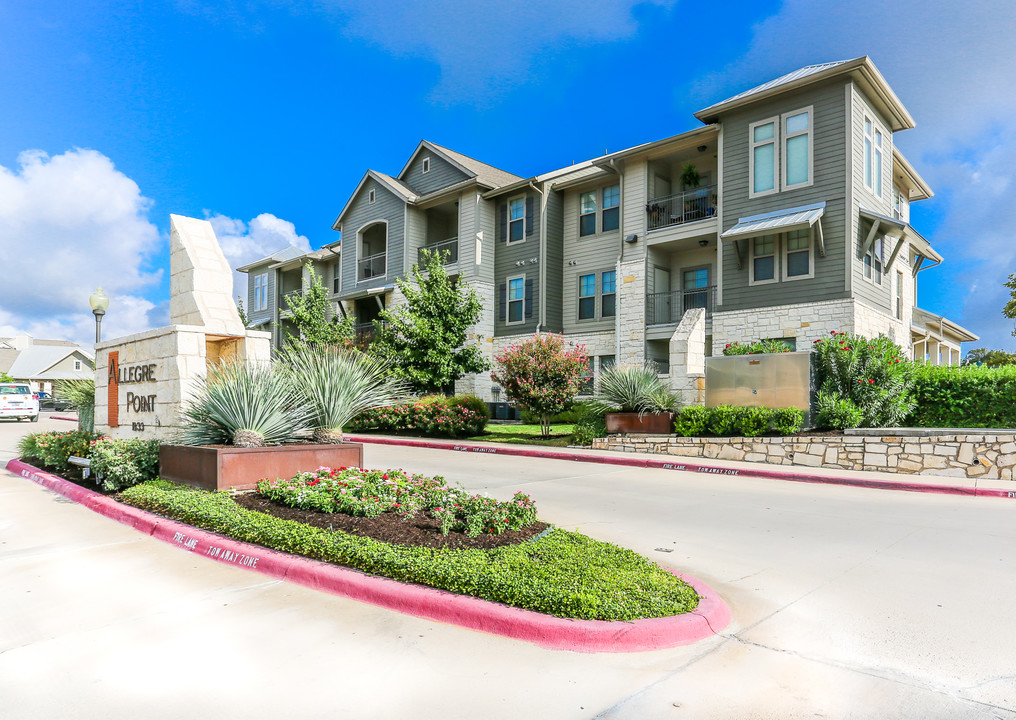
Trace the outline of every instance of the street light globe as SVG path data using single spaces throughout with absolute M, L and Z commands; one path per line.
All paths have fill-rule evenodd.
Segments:
M 104 313 L 109 305 L 109 297 L 104 292 L 101 287 L 98 287 L 96 291 L 89 297 L 89 302 L 93 313 Z

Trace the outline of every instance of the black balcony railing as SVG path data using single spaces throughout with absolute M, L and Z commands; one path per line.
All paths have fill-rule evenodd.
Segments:
M 646 324 L 651 325 L 680 323 L 685 311 L 694 308 L 705 308 L 707 317 L 711 316 L 715 300 L 715 285 L 688 290 L 681 290 L 648 294 L 646 298 Z
M 425 253 L 441 254 L 443 265 L 455 264 L 458 260 L 458 238 L 455 237 L 421 247 L 418 252 L 418 262 L 421 267 L 425 264 Z
M 353 325 L 354 341 L 358 344 L 368 344 L 373 340 L 376 333 L 375 321 L 356 323 Z
M 646 206 L 648 221 L 648 230 L 652 230 L 715 217 L 716 213 L 717 187 L 713 185 L 692 189 L 673 195 L 651 199 Z
M 386 260 L 387 252 L 372 255 L 361 259 L 357 262 L 358 274 L 358 280 L 366 280 L 378 277 L 383 277 L 386 273 Z

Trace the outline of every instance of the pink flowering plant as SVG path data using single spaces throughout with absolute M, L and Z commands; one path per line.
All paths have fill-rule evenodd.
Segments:
M 442 535 L 454 531 L 473 537 L 483 534 L 500 534 L 509 530 L 518 530 L 532 525 L 538 519 L 535 504 L 528 495 L 519 492 L 509 501 L 501 501 L 488 497 L 469 493 L 448 483 L 440 476 L 431 477 L 407 473 L 401 469 L 375 470 L 353 467 L 332 468 L 320 467 L 314 471 L 302 473 L 291 479 L 264 480 L 258 483 L 256 492 L 271 500 L 291 507 L 328 513 L 341 513 L 354 516 L 375 517 L 387 512 L 397 514 L 405 520 L 422 513 L 439 521 Z
M 916 405 L 913 395 L 914 369 L 900 347 L 884 336 L 869 339 L 862 336 L 832 331 L 828 337 L 818 339 L 813 343 L 812 354 L 818 400 L 817 424 L 821 427 L 840 429 L 851 427 L 889 427 L 901 425 Z
M 421 434 L 450 437 L 467 437 L 481 434 L 486 426 L 488 418 L 485 413 L 481 413 L 477 409 L 463 405 L 453 405 L 443 401 L 419 401 L 409 405 L 380 407 L 367 410 L 355 418 L 352 424 L 352 430 L 375 430 L 383 432 L 417 431 Z
M 491 378 L 501 385 L 506 395 L 531 413 L 540 417 L 542 437 L 550 437 L 550 417 L 565 410 L 579 392 L 585 380 L 584 374 L 588 369 L 585 345 L 566 347 L 563 336 L 554 334 L 537 334 L 522 342 L 512 345 L 495 358 L 496 366 Z

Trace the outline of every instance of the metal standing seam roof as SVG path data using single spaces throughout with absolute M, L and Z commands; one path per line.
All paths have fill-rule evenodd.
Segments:
M 22 351 L 9 369 L 8 374 L 17 379 L 66 379 L 78 377 L 88 377 L 91 369 L 78 372 L 74 371 L 55 371 L 49 372 L 52 367 L 74 353 L 80 353 L 87 358 L 87 354 L 77 347 L 57 346 L 32 346 Z
M 733 96 L 713 105 L 712 107 L 738 101 L 753 95 L 762 93 L 766 91 L 818 73 L 828 69 L 854 61 L 850 59 L 807 66 L 791 72 Z M 705 113 L 711 108 L 707 108 L 701 113 Z
M 240 272 L 245 272 L 250 269 L 259 265 L 266 264 L 272 264 L 289 261 L 297 258 L 306 253 L 306 251 L 291 245 L 274 252 L 269 255 L 240 267 L 235 269 Z
M 737 224 L 720 235 L 722 240 L 734 240 L 746 237 L 755 237 L 778 231 L 786 231 L 798 228 L 811 227 L 824 215 L 825 202 L 815 204 L 786 209 L 758 215 L 740 218 Z

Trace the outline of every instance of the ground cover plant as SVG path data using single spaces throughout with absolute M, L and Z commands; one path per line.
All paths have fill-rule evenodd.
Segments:
M 918 365 L 914 371 L 914 394 L 916 405 L 906 421 L 907 425 L 916 427 L 999 428 L 1016 428 L 1016 366 L 1008 365 L 997 367 L 979 366 L 948 367 L 942 366 Z
M 556 616 L 585 619 L 627 621 L 680 614 L 696 609 L 698 598 L 693 589 L 677 577 L 631 551 L 572 532 L 554 530 L 531 541 L 488 549 L 441 549 L 395 545 L 341 531 L 315 527 L 244 508 L 227 493 L 210 493 L 161 481 L 152 481 L 129 488 L 119 496 L 124 502 L 232 538 L 406 582 L 417 583 Z

